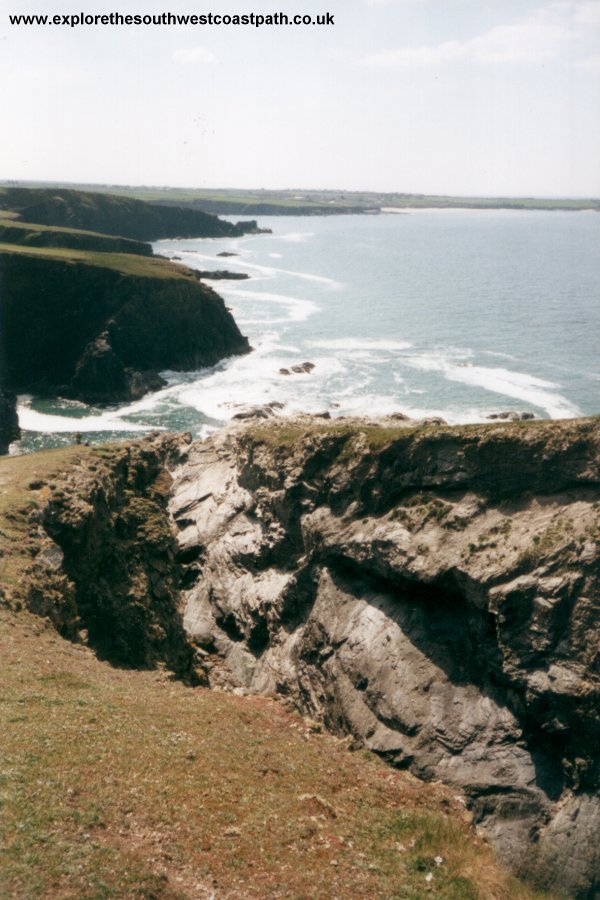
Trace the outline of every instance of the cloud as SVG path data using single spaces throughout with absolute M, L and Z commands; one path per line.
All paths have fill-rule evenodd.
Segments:
M 446 41 L 436 45 L 414 48 L 406 47 L 395 50 L 384 50 L 368 55 L 360 61 L 362 65 L 377 66 L 402 66 L 413 67 L 434 66 L 461 61 L 480 63 L 540 63 L 557 57 L 564 45 L 574 38 L 574 32 L 564 24 L 560 12 L 565 10 L 567 4 L 558 2 L 534 12 L 530 17 L 513 25 L 499 25 L 468 41 Z M 589 10 L 585 11 L 584 7 L 600 8 L 600 0 L 577 5 L 578 14 L 590 15 Z
M 209 64 L 216 61 L 216 55 L 206 47 L 195 47 L 193 48 L 180 48 L 173 52 L 173 60 L 178 63 L 185 65 L 202 64 Z
M 557 57 L 564 44 L 572 38 L 572 32 L 562 26 L 535 22 L 529 22 L 510 26 L 498 26 L 467 43 L 465 49 L 467 56 L 478 62 L 538 63 Z
M 587 0 L 576 5 L 575 13 L 575 20 L 578 24 L 592 26 L 600 27 L 600 4 L 599 0 Z
M 434 47 L 406 48 L 382 51 L 364 57 L 360 62 L 365 65 L 378 66 L 431 66 L 459 60 L 465 58 L 464 46 L 455 41 L 448 41 Z
M 586 59 L 580 62 L 576 63 L 577 68 L 592 71 L 600 71 L 600 55 L 597 56 Z

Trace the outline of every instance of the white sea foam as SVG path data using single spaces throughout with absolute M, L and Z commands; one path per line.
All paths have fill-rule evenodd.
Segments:
M 404 359 L 404 363 L 412 368 L 430 372 L 440 372 L 446 379 L 479 388 L 519 400 L 545 410 L 551 418 L 566 418 L 575 417 L 581 414 L 578 408 L 555 390 L 559 385 L 526 373 L 512 371 L 504 368 L 491 368 L 475 365 L 456 364 L 437 356 L 425 354 Z
M 342 283 L 326 276 L 311 274 L 313 273 L 302 272 L 284 269 L 275 269 L 276 274 L 282 274 L 317 283 L 320 283 L 333 288 L 339 288 L 343 286 Z
M 227 268 L 238 268 L 270 278 L 275 278 L 279 275 L 285 275 L 334 288 L 342 288 L 342 283 L 329 277 L 308 272 L 285 269 L 249 261 L 245 256 L 226 259 Z M 214 254 L 210 255 L 196 251 L 181 251 L 180 255 L 185 258 L 186 264 L 191 268 L 204 268 L 194 264 L 210 262 L 223 266 L 223 260 Z M 272 257 L 281 258 L 281 254 L 268 254 Z
M 306 342 L 307 346 L 332 350 L 337 351 L 347 351 L 351 352 L 356 351 L 370 350 L 383 351 L 394 351 L 405 350 L 412 347 L 411 342 L 382 339 L 356 338 L 337 338 L 328 340 L 310 340 Z
M 19 426 L 24 430 L 46 433 L 89 432 L 103 432 L 107 431 L 122 432 L 145 432 L 153 430 L 165 430 L 154 425 L 145 425 L 138 423 L 125 422 L 120 418 L 121 412 L 112 414 L 106 413 L 100 416 L 74 417 L 51 415 L 37 412 L 26 405 L 18 405 Z
M 294 232 L 282 235 L 277 235 L 277 239 L 283 241 L 291 243 L 303 243 L 307 241 L 314 236 L 314 232 Z
M 573 335 L 569 310 L 556 303 L 530 335 L 519 329 L 514 313 L 535 305 L 548 291 L 559 297 L 560 271 L 555 265 L 545 282 L 543 272 L 528 268 L 519 274 L 519 298 L 501 297 L 501 291 L 514 280 L 513 265 L 500 242 L 495 268 L 479 267 L 478 260 L 496 252 L 491 233 L 460 211 L 439 211 L 430 220 L 431 212 L 418 213 L 419 218 L 343 219 L 333 234 L 329 220 L 273 219 L 268 224 L 287 233 L 230 239 L 166 241 L 156 245 L 157 252 L 182 258 L 182 262 L 195 269 L 224 268 L 250 275 L 249 280 L 222 281 L 212 286 L 224 297 L 255 351 L 197 372 L 169 372 L 165 389 L 106 414 L 56 405 L 57 417 L 21 408 L 23 426 L 48 431 L 142 431 L 155 427 L 157 422 L 174 429 L 191 428 L 195 435 L 205 436 L 244 407 L 277 401 L 285 405 L 282 414 L 329 409 L 332 415 L 402 412 L 414 418 L 440 416 L 451 423 L 483 421 L 489 413 L 514 406 L 554 417 L 579 415 L 577 404 L 593 409 L 599 376 L 591 341 L 585 335 L 559 353 L 560 334 Z M 431 267 L 432 252 L 440 259 L 462 253 L 460 284 L 445 278 L 442 284 Z M 400 281 L 395 267 L 382 264 L 382 250 L 398 259 L 400 233 L 408 264 Z M 310 374 L 281 375 L 279 370 L 309 359 L 317 366 Z M 523 235 L 523 217 L 507 213 L 498 226 Z M 446 299 L 443 305 L 429 305 L 428 278 Z M 450 216 L 462 217 L 463 238 L 440 220 Z M 589 336 L 597 322 L 597 308 L 585 301 Z M 499 303 L 507 303 L 501 333 L 493 331 Z M 568 287 L 578 284 L 576 272 L 568 271 Z M 426 239 L 430 226 L 437 230 L 434 243 Z M 371 242 L 378 220 L 381 226 L 376 243 Z M 222 250 L 239 254 L 228 258 L 217 256 Z
M 239 299 L 263 302 L 282 306 L 287 311 L 288 319 L 295 322 L 304 321 L 319 310 L 319 306 L 311 300 L 301 298 L 291 297 L 287 295 L 258 291 L 242 290 L 227 287 L 221 290 L 221 293 L 235 302 Z

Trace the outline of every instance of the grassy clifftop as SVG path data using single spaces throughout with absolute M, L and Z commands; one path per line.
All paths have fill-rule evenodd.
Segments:
M 0 246 L 0 253 L 7 256 L 26 257 L 38 260 L 57 262 L 78 263 L 114 271 L 126 275 L 192 282 L 196 281 L 192 271 L 183 266 L 174 264 L 160 257 L 148 257 L 106 249 L 110 244 L 101 249 L 88 249 L 65 246 L 34 246 L 22 245 L 1 241 Z
M 170 237 L 219 237 L 238 236 L 255 227 L 255 223 L 250 223 L 234 225 L 198 210 L 160 206 L 132 198 L 103 193 L 95 193 L 66 189 L 38 189 L 5 187 L 0 189 L 0 209 L 5 217 L 7 211 L 17 215 L 22 221 L 66 228 L 80 229 L 142 241 L 150 241 Z
M 96 232 L 42 225 L 34 223 L 24 222 L 12 217 L 0 217 L 0 242 L 30 248 L 64 248 L 115 253 L 126 253 L 152 257 L 152 248 L 149 244 L 124 238 L 100 234 Z
M 157 374 L 162 369 L 195 369 L 214 364 L 226 356 L 247 352 L 249 347 L 220 296 L 198 281 L 190 270 L 162 259 L 129 254 L 54 247 L 26 247 L 0 243 L 0 285 L 3 301 L 0 311 L 0 332 L 2 336 L 4 386 L 13 391 L 69 396 L 93 402 L 115 402 L 131 400 L 164 384 Z

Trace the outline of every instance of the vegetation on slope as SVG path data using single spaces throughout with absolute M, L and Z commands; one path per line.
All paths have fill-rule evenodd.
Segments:
M 197 280 L 191 270 L 181 265 L 176 265 L 161 257 L 148 257 L 118 251 L 110 252 L 103 250 L 76 248 L 65 246 L 27 246 L 6 242 L 0 242 L 0 254 L 7 254 L 30 257 L 39 259 L 79 263 L 112 270 L 125 275 L 163 279 L 184 280 L 192 282 Z
M 227 356 L 248 351 L 249 347 L 221 298 L 184 267 L 159 258 L 52 247 L 28 247 L 0 244 L 0 288 L 4 300 L 0 312 L 0 330 L 4 344 L 4 384 L 13 391 L 60 394 L 91 402 L 107 403 L 134 399 L 165 384 L 157 372 L 166 369 L 195 369 L 214 364 Z
M 21 245 L 25 247 L 51 247 L 95 251 L 104 251 L 110 253 L 121 253 L 151 256 L 153 252 L 150 244 L 123 238 L 69 228 L 62 228 L 20 221 L 10 217 L 0 217 L 0 242 L 4 244 Z
M 283 190 L 209 189 L 154 187 L 80 185 L 81 190 L 113 194 L 157 204 L 184 207 L 219 214 L 268 215 L 309 215 L 372 212 L 382 209 L 447 208 L 541 210 L 600 210 L 600 198 L 466 197 L 393 192 L 287 189 Z M 54 190 L 69 186 L 69 184 L 55 185 Z
M 219 237 L 238 236 L 253 228 L 255 223 L 233 225 L 199 210 L 154 205 L 134 198 L 105 193 L 94 193 L 63 188 L 41 189 L 13 187 L 0 187 L 0 210 L 16 212 L 22 221 L 85 230 L 142 241 L 150 241 L 171 237 Z

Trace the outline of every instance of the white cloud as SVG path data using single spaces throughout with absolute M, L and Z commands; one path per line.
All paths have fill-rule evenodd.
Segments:
M 511 26 L 498 26 L 465 44 L 466 55 L 478 62 L 536 63 L 555 58 L 564 44 L 572 38 L 572 33 L 567 29 L 560 26 L 531 22 L 527 22 Z
M 185 65 L 200 64 L 209 64 L 216 61 L 216 55 L 206 47 L 195 47 L 193 48 L 181 48 L 176 50 L 173 54 L 173 58 L 175 62 Z
M 433 47 L 407 48 L 392 50 L 380 51 L 363 58 L 360 62 L 365 65 L 384 66 L 427 66 L 436 65 L 457 60 L 464 58 L 464 46 L 455 41 L 449 41 Z
M 577 4 L 575 12 L 575 20 L 578 24 L 592 26 L 600 27 L 600 4 L 599 0 L 583 0 L 585 1 Z
M 588 58 L 576 64 L 578 68 L 591 71 L 600 71 L 600 55 L 596 55 L 598 56 Z
M 559 54 L 561 47 L 573 37 L 573 33 L 562 25 L 546 23 L 542 17 L 536 15 L 533 19 L 513 25 L 497 26 L 470 40 L 462 42 L 449 41 L 433 46 L 380 51 L 362 59 L 361 64 L 377 66 L 431 66 L 463 60 L 479 63 L 538 63 L 554 58 Z

